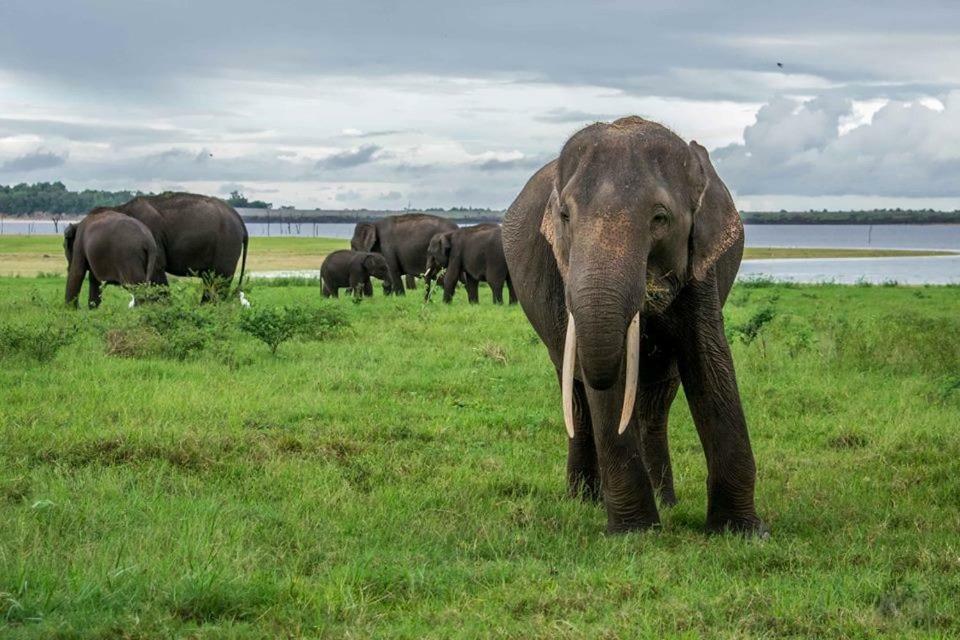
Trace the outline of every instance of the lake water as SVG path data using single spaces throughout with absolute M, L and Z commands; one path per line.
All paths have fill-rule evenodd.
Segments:
M 799 282 L 874 283 L 897 282 L 903 284 L 960 284 L 960 255 L 931 257 L 812 259 L 754 260 L 744 262 L 740 271 L 740 278 L 764 278 Z M 870 248 L 909 249 L 936 249 L 960 251 L 960 225 L 746 225 L 745 230 L 747 247 Z M 248 231 L 253 237 L 279 236 L 351 238 L 354 223 L 317 223 L 285 224 L 247 223 Z M 56 233 L 54 223 L 47 221 L 16 221 L 0 218 L 0 234 L 27 235 L 48 235 Z M 59 227 L 60 233 L 67 222 L 61 221 Z
M 767 278 L 781 281 L 853 284 L 863 282 L 877 284 L 892 282 L 903 284 L 960 284 L 960 255 L 919 257 L 751 260 L 742 262 L 738 278 Z M 745 229 L 746 245 L 753 247 L 865 248 L 902 249 L 934 249 L 960 251 L 960 225 L 746 225 Z

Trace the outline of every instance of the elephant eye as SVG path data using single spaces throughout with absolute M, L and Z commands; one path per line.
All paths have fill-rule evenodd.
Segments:
M 670 217 L 666 209 L 661 206 L 659 206 L 652 219 L 651 226 L 656 229 L 666 228 L 670 222 Z
M 566 205 L 560 205 L 559 216 L 563 222 L 569 222 L 569 210 Z

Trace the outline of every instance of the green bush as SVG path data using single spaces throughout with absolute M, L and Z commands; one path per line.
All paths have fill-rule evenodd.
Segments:
M 764 326 L 774 319 L 776 313 L 772 307 L 767 306 L 754 313 L 745 323 L 731 326 L 731 331 L 732 335 L 737 337 L 745 344 L 749 345 L 759 336 Z
M 38 323 L 28 324 L 20 324 L 2 323 L 0 327 L 0 356 L 7 357 L 18 355 L 26 356 L 40 362 L 47 362 L 53 359 L 59 350 L 74 341 L 76 330 L 73 326 L 51 325 Z
M 283 307 L 256 307 L 247 309 L 240 315 L 239 327 L 242 331 L 251 335 L 266 344 L 274 356 L 281 344 L 291 339 L 296 335 L 300 325 L 300 319 Z
M 152 302 L 138 305 L 132 313 L 123 311 L 120 326 L 115 325 L 116 317 L 108 319 L 109 324 L 103 328 L 107 354 L 124 357 L 157 357 L 186 360 L 204 351 L 210 344 L 226 340 L 234 329 L 233 318 L 237 309 L 230 305 L 200 304 L 195 287 L 173 286 L 158 298 L 154 297 Z M 150 289 L 134 293 L 140 301 L 140 293 L 151 293 Z
M 276 354 L 277 350 L 281 344 L 296 337 L 309 340 L 322 340 L 350 325 L 342 311 L 332 307 L 284 306 L 278 307 L 263 307 L 259 306 L 246 309 L 240 314 L 239 327 L 241 331 L 253 336 L 268 346 L 272 354 Z

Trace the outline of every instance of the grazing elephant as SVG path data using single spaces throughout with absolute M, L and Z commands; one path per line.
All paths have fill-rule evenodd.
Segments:
M 248 246 L 248 234 L 243 220 L 233 208 L 220 199 L 190 193 L 166 193 L 154 196 L 140 196 L 122 205 L 112 208 L 144 223 L 153 234 L 159 249 L 159 256 L 152 280 L 155 284 L 167 285 L 166 273 L 181 276 L 200 275 L 205 278 L 217 277 L 223 281 L 218 284 L 223 296 L 235 272 L 238 260 L 242 257 L 237 289 L 242 285 Z M 213 297 L 206 287 L 202 298 L 206 302 Z
M 372 276 L 384 281 L 385 286 L 389 276 L 389 272 L 386 261 L 381 254 L 348 250 L 341 250 L 333 252 L 326 257 L 321 267 L 322 293 L 324 297 L 339 297 L 338 292 L 339 288 L 347 287 L 354 293 L 354 298 L 358 299 L 362 296 L 370 297 L 374 294 L 370 277 Z
M 121 213 L 109 210 L 99 210 L 86 216 L 80 223 L 68 225 L 64 232 L 64 246 L 68 267 L 68 274 L 65 297 L 67 305 L 76 307 L 84 278 L 89 271 L 88 306 L 93 309 L 101 305 L 101 284 L 116 284 L 124 286 L 149 283 L 158 259 L 158 248 L 153 236 L 144 224 Z
M 516 302 L 503 251 L 500 226 L 496 224 L 480 224 L 473 226 L 438 234 L 432 238 L 428 247 L 427 276 L 441 268 L 446 269 L 444 277 L 444 303 L 451 302 L 458 282 L 462 279 L 465 283 L 469 303 L 478 303 L 478 282 L 488 282 L 491 288 L 495 305 L 503 303 L 502 291 L 505 283 L 509 292 L 509 300 L 511 304 Z
M 712 166 L 705 149 L 694 141 L 689 144 L 661 125 L 636 117 L 588 126 L 572 136 L 556 159 L 537 171 L 508 210 L 503 225 L 503 247 L 522 308 L 548 350 L 561 382 L 564 418 L 568 436 L 567 488 L 572 495 L 604 499 L 609 532 L 621 532 L 658 525 L 655 489 L 666 504 L 675 501 L 667 438 L 667 416 L 681 382 L 707 459 L 707 529 L 767 534 L 754 506 L 755 466 L 729 348 L 720 311 L 738 271 L 743 249 L 743 227 L 732 198 Z
M 426 272 L 427 250 L 431 238 L 437 233 L 456 230 L 458 225 L 442 217 L 425 214 L 403 214 L 392 216 L 387 216 L 373 223 L 357 223 L 351 243 L 352 250 L 381 253 L 385 257 L 390 273 L 390 280 L 393 294 L 404 295 L 404 287 L 402 276 L 418 276 Z

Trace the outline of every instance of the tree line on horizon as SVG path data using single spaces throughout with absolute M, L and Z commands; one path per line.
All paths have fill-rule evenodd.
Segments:
M 0 215 L 23 217 L 38 214 L 61 215 L 81 215 L 96 207 L 119 205 L 139 195 L 153 195 L 142 191 L 124 190 L 117 191 L 95 190 L 70 191 L 61 181 L 30 184 L 0 185 Z M 757 211 L 741 212 L 744 222 L 750 224 L 898 224 L 935 223 L 960 224 L 960 210 L 944 211 L 925 209 L 917 210 L 896 208 L 852 211 L 811 210 L 805 211 Z M 293 219 L 305 222 L 339 222 L 372 219 L 401 211 L 377 211 L 365 209 L 321 210 L 305 211 L 286 206 L 273 210 L 273 204 L 259 200 L 248 200 L 239 190 L 234 190 L 223 200 L 237 208 L 262 209 L 263 213 L 247 214 L 247 218 L 256 221 Z M 405 211 L 422 211 L 468 221 L 500 220 L 504 212 L 487 208 L 455 206 L 446 209 L 439 207 Z

